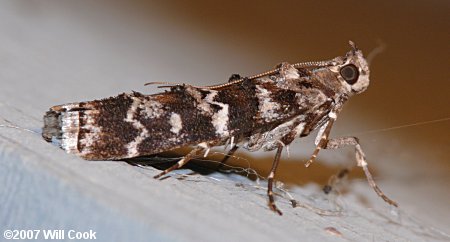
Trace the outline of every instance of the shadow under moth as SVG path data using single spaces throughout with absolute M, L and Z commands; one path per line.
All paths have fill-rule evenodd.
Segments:
M 164 92 L 151 95 L 144 95 L 138 92 L 126 93 L 100 100 L 72 103 L 51 107 L 44 117 L 43 138 L 48 141 L 57 141 L 66 152 L 77 155 L 88 160 L 119 160 L 155 154 L 186 146 L 192 147 L 192 150 L 174 165 L 154 177 L 159 178 L 173 170 L 182 167 L 194 158 L 207 156 L 211 147 L 225 145 L 229 148 L 228 154 L 232 155 L 239 147 L 252 151 L 275 151 L 275 156 L 271 170 L 268 176 L 268 205 L 275 212 L 282 214 L 274 203 L 273 182 L 282 151 L 295 139 L 307 136 L 314 130 L 319 129 L 315 142 L 316 147 L 306 166 L 313 162 L 321 149 L 336 149 L 346 146 L 354 146 L 357 164 L 363 169 L 370 185 L 380 197 L 393 206 L 398 205 L 382 193 L 372 178 L 365 156 L 357 138 L 353 137 L 330 138 L 329 134 L 336 119 L 344 104 L 352 95 L 364 92 L 369 84 L 369 69 L 368 64 L 361 51 L 350 41 L 351 49 L 347 54 L 327 61 L 308 62 L 293 64 L 283 62 L 274 69 L 257 75 L 243 78 L 236 74 L 231 77 L 228 83 L 211 86 L 198 87 L 186 84 L 176 84 L 165 86 L 170 89 Z

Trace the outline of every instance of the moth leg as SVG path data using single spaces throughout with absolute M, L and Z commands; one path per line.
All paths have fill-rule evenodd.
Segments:
M 282 215 L 282 213 L 276 206 L 274 201 L 273 190 L 273 181 L 277 167 L 279 163 L 281 155 L 281 153 L 283 149 L 283 145 L 281 144 L 279 144 L 277 150 L 272 166 L 271 170 L 268 177 L 268 188 L 267 193 L 269 200 L 269 204 L 268 202 L 269 207 L 272 211 L 276 212 L 280 215 Z
M 216 168 L 218 170 L 220 170 L 226 163 L 231 156 L 233 156 L 234 153 L 238 150 L 239 146 L 235 145 L 227 152 L 227 153 L 225 157 L 221 160 L 219 164 Z
M 369 184 L 374 190 L 377 194 L 379 196 L 386 202 L 391 205 L 398 207 L 397 203 L 386 196 L 377 185 L 374 180 L 373 177 L 368 168 L 368 164 L 366 160 L 365 155 L 360 145 L 358 138 L 354 137 L 340 137 L 342 138 L 330 139 L 324 148 L 327 149 L 336 149 L 341 148 L 345 146 L 354 146 L 355 150 L 357 165 L 362 168 Z
M 165 175 L 174 170 L 182 167 L 183 166 L 198 155 L 198 153 L 199 153 L 204 150 L 204 147 L 196 147 L 175 164 L 172 166 L 163 171 L 154 177 L 156 179 L 157 179 Z
M 318 134 L 316 138 L 316 147 L 312 155 L 309 160 L 305 163 L 305 166 L 308 167 L 313 163 L 317 156 L 320 150 L 326 146 L 328 141 L 328 139 L 330 132 L 335 120 L 335 114 L 333 115 L 328 115 L 334 117 L 334 118 L 329 117 L 331 118 L 330 119 L 321 129 Z M 334 114 L 332 113 L 330 112 L 330 114 Z
M 347 168 L 345 168 L 335 175 L 331 176 L 328 181 L 327 186 L 326 184 L 323 188 L 323 192 L 326 194 L 329 194 L 333 189 L 333 187 L 341 181 L 342 181 L 343 178 L 347 176 L 347 174 L 351 171 Z

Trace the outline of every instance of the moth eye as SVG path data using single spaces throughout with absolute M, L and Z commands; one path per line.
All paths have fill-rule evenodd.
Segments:
M 350 64 L 345 66 L 340 69 L 340 74 L 348 84 L 353 85 L 358 80 L 359 74 L 358 68 L 354 65 L 352 64 Z

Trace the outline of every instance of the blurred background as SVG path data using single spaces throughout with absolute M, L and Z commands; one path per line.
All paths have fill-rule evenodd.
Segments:
M 165 81 L 204 85 L 210 85 L 226 81 L 233 72 L 244 76 L 256 74 L 270 69 L 284 60 L 290 63 L 330 59 L 346 53 L 349 49 L 348 40 L 353 40 L 366 55 L 382 43 L 386 48 L 371 63 L 371 84 L 366 92 L 351 99 L 340 115 L 331 136 L 354 135 L 360 138 L 371 166 L 383 190 L 400 203 L 401 207 L 435 227 L 448 230 L 450 222 L 450 119 L 450 77 L 449 73 L 450 55 L 450 2 L 441 0 L 417 1 L 221 1 L 75 1 L 16 0 L 0 2 L 0 60 L 1 102 L 5 105 L 13 106 L 38 121 L 50 106 L 70 102 L 103 98 L 134 90 L 149 94 L 158 91 L 155 87 L 143 87 L 144 83 L 151 81 Z M 341 168 L 354 164 L 354 156 L 351 149 L 340 151 L 322 151 L 317 162 L 307 169 L 301 164 L 313 150 L 312 138 L 295 142 L 291 149 L 291 157 L 284 156 L 277 178 L 291 186 L 303 185 L 311 183 L 324 184 L 330 176 Z M 251 160 L 251 165 L 265 176 L 269 170 L 273 153 L 250 154 L 242 152 L 238 154 Z M 362 173 L 356 169 L 351 173 L 356 182 L 365 182 Z M 38 124 L 26 127 L 37 130 L 41 128 Z

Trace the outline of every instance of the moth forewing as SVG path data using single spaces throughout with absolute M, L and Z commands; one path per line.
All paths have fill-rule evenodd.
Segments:
M 391 204 L 396 205 L 379 190 L 368 171 L 366 162 L 357 138 L 349 138 L 329 139 L 329 133 L 343 105 L 352 95 L 363 92 L 369 86 L 369 68 L 360 50 L 350 41 L 352 49 L 344 56 L 327 61 L 298 63 L 297 64 L 281 63 L 278 68 L 256 75 L 244 78 L 234 74 L 228 83 L 207 87 L 197 87 L 185 84 L 172 85 L 167 92 L 150 95 L 144 95 L 138 92 L 126 93 L 105 99 L 54 106 L 44 116 L 43 136 L 47 141 L 58 140 L 65 151 L 89 160 L 118 160 L 155 154 L 186 146 L 194 146 L 193 150 L 175 165 L 156 176 L 158 178 L 174 169 L 182 167 L 193 158 L 207 155 L 210 147 L 232 143 L 231 154 L 238 146 L 252 151 L 261 150 L 277 150 L 273 165 L 268 178 L 269 207 L 281 214 L 274 202 L 272 186 L 278 164 L 283 149 L 295 139 L 309 135 L 314 129 L 321 128 L 316 140 L 316 148 L 307 164 L 311 164 L 321 149 L 339 148 L 346 145 L 355 146 L 358 164 L 364 168 L 370 184 L 381 197 Z

